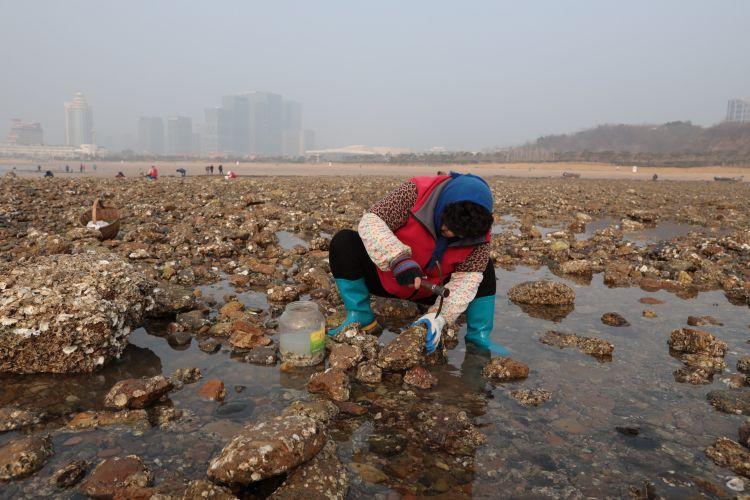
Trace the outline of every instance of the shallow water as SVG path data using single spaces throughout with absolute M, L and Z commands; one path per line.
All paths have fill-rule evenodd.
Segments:
M 509 348 L 512 357 L 530 365 L 528 380 L 493 387 L 479 376 L 485 359 L 466 353 L 463 342 L 449 353 L 449 364 L 431 369 L 440 381 L 436 389 L 407 395 L 398 381 L 390 380 L 375 389 L 354 385 L 352 399 L 366 402 L 378 396 L 423 400 L 436 405 L 456 404 L 474 417 L 488 439 L 472 458 L 425 451 L 420 443 L 405 442 L 405 436 L 381 427 L 371 414 L 342 421 L 331 431 L 343 462 L 366 462 L 383 471 L 389 479 L 379 484 L 364 483 L 352 472 L 351 498 L 397 492 L 433 495 L 491 497 L 516 495 L 530 497 L 620 497 L 649 479 L 658 493 L 672 499 L 697 495 L 696 477 L 722 486 L 734 475 L 705 458 L 704 449 L 720 436 L 735 437 L 743 418 L 714 411 L 704 397 L 709 390 L 725 387 L 717 375 L 712 385 L 698 386 L 675 383 L 672 373 L 682 365 L 670 356 L 666 342 L 672 329 L 686 326 L 687 315 L 713 315 L 725 326 L 704 327 L 729 344 L 726 375 L 733 372 L 739 356 L 749 355 L 750 308 L 730 305 L 721 292 L 704 293 L 687 301 L 665 292 L 648 293 L 636 288 L 606 288 L 597 274 L 589 286 L 558 278 L 545 269 L 518 268 L 512 272 L 498 269 L 498 290 L 494 338 Z M 155 322 L 135 331 L 123 358 L 93 376 L 37 376 L 0 378 L 0 406 L 12 402 L 60 416 L 79 410 L 98 409 L 110 386 L 122 378 L 171 374 L 176 368 L 199 367 L 205 378 L 223 379 L 229 394 L 223 403 L 203 401 L 195 394 L 200 382 L 169 394 L 175 408 L 188 410 L 190 415 L 166 430 L 117 428 L 72 432 L 59 430 L 60 417 L 34 432 L 52 432 L 56 454 L 43 469 L 30 479 L 0 486 L 0 497 L 34 497 L 47 494 L 73 497 L 73 492 L 59 492 L 46 483 L 53 471 L 72 460 L 81 458 L 95 463 L 103 457 L 136 454 L 143 458 L 159 482 L 178 472 L 190 478 L 203 477 L 209 460 L 241 426 L 276 415 L 293 400 L 309 398 L 304 386 L 312 370 L 284 373 L 277 367 L 253 366 L 232 355 L 228 347 L 212 355 L 199 350 L 196 341 L 176 351 L 167 341 L 163 323 Z M 507 299 L 507 290 L 518 282 L 542 278 L 563 280 L 576 290 L 576 308 L 557 323 L 530 316 Z M 538 342 L 539 333 L 552 329 L 602 338 L 615 344 L 613 361 L 602 363 L 573 349 L 561 350 Z M 535 408 L 524 408 L 508 395 L 511 390 L 541 387 L 553 393 L 550 401 Z M 600 323 L 602 313 L 619 311 L 632 325 L 628 327 L 613 328 Z M 267 308 L 263 293 L 248 292 L 237 295 L 249 307 Z M 201 289 L 218 300 L 230 290 L 224 283 Z M 639 436 L 624 436 L 614 429 L 623 425 L 640 427 Z M 645 295 L 665 300 L 664 305 L 643 305 L 637 300 Z M 18 432 L 0 433 L 0 444 L 19 436 Z M 645 307 L 654 310 L 659 318 L 649 319 L 640 316 Z M 393 334 L 386 331 L 380 341 L 387 342 Z
M 278 231 L 275 233 L 278 238 L 279 244 L 284 250 L 288 250 L 292 248 L 297 245 L 300 245 L 306 248 L 309 248 L 309 243 L 299 236 L 287 231 Z
M 663 220 L 652 226 L 646 226 L 643 230 L 623 232 L 623 239 L 634 243 L 640 246 L 688 235 L 691 231 L 714 237 L 726 235 L 727 231 L 692 224 L 680 223 L 667 220 Z M 611 226 L 619 228 L 619 220 L 609 217 L 595 219 L 587 223 L 584 231 L 574 235 L 577 241 L 590 239 L 595 233 Z M 514 236 L 520 236 L 520 219 L 513 215 L 505 215 L 500 218 L 500 222 L 494 225 L 492 229 L 492 234 L 500 234 L 509 230 Z M 534 224 L 544 238 L 549 233 L 566 230 L 569 223 L 558 223 L 560 224 L 542 225 Z

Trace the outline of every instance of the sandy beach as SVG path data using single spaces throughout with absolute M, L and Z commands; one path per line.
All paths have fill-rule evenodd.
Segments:
M 714 176 L 729 177 L 744 176 L 744 181 L 750 181 L 750 167 L 731 167 L 721 166 L 699 167 L 639 167 L 634 174 L 631 167 L 592 163 L 526 163 L 461 165 L 439 164 L 432 165 L 416 164 L 390 164 L 386 163 L 358 164 L 326 162 L 301 164 L 297 163 L 240 163 L 224 164 L 224 171 L 233 170 L 241 176 L 269 176 L 274 175 L 291 176 L 314 175 L 318 176 L 373 175 L 402 176 L 431 175 L 440 170 L 453 170 L 487 176 L 532 177 L 561 177 L 564 171 L 580 174 L 581 178 L 648 180 L 656 173 L 661 180 L 713 180 Z M 119 162 L 107 161 L 85 162 L 85 173 L 79 173 L 80 162 L 68 161 L 40 161 L 1 159 L 0 164 L 0 173 L 14 169 L 18 175 L 42 175 L 37 172 L 37 165 L 41 165 L 42 173 L 49 168 L 54 174 L 75 177 L 83 175 L 88 176 L 111 177 L 121 170 L 127 178 L 145 174 L 152 164 L 157 166 L 161 176 L 177 176 L 176 168 L 185 168 L 190 176 L 205 175 L 205 166 L 212 164 L 217 168 L 220 162 L 198 161 Z M 66 163 L 75 171 L 66 174 L 64 170 Z M 96 163 L 96 171 L 91 167 Z M 216 168 L 214 175 L 219 176 Z

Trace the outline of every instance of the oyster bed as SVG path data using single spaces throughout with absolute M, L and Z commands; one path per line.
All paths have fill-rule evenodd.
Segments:
M 653 493 L 672 498 L 733 495 L 746 483 L 741 468 L 718 464 L 706 450 L 723 437 L 736 441 L 745 416 L 717 411 L 706 396 L 716 390 L 750 391 L 736 363 L 750 353 L 750 230 L 750 186 L 738 184 L 492 178 L 497 223 L 491 244 L 499 278 L 494 338 L 508 347 L 513 358 L 529 366 L 526 380 L 494 383 L 481 375 L 488 360 L 464 346 L 461 328 L 455 348 L 446 350 L 447 362 L 426 367 L 438 383 L 427 390 L 406 383 L 401 373 L 385 373 L 381 383 L 365 384 L 352 377 L 349 397 L 326 431 L 335 448 L 326 446 L 316 460 L 325 462 L 333 452 L 345 468 L 347 480 L 337 483 L 337 496 L 395 498 L 412 495 L 443 495 L 450 498 L 512 496 L 540 498 L 618 497 Z M 131 334 L 121 357 L 90 375 L 0 375 L 0 408 L 11 406 L 38 416 L 0 434 L 0 447 L 26 436 L 50 438 L 52 453 L 32 475 L 0 484 L 1 497 L 31 498 L 46 494 L 70 499 L 82 494 L 82 483 L 64 489 L 49 480 L 60 469 L 82 459 L 87 478 L 100 461 L 136 455 L 151 475 L 141 495 L 159 494 L 181 499 L 189 482 L 206 479 L 208 465 L 244 426 L 272 420 L 296 402 L 325 399 L 307 390 L 309 377 L 324 367 L 298 369 L 252 363 L 240 345 L 268 336 L 275 342 L 274 321 L 286 302 L 302 297 L 317 301 L 333 323 L 342 310 L 327 267 L 327 243 L 336 230 L 353 227 L 369 204 L 400 181 L 393 178 L 286 178 L 245 178 L 234 182 L 205 178 L 161 179 L 156 183 L 94 179 L 0 179 L 0 275 L 64 254 L 117 255 L 165 290 L 169 285 L 183 292 L 168 296 Z M 70 423 L 105 410 L 105 397 L 116 382 L 130 378 L 169 376 L 181 368 L 199 368 L 202 379 L 178 385 L 154 408 L 73 429 Z M 666 344 L 674 330 L 688 327 L 688 316 L 717 319 L 697 327 L 727 344 L 723 369 L 698 383 L 677 382 L 685 361 Z M 567 284 L 575 293 L 574 307 L 549 308 L 516 304 L 507 297 L 512 286 L 541 279 Z M 76 224 L 80 210 L 101 194 L 124 214 L 117 240 L 101 242 Z M 419 313 L 410 304 L 379 300 L 375 307 L 385 328 L 378 341 L 384 346 Z M 614 346 L 610 357 L 597 358 L 574 347 L 561 348 L 540 341 L 550 331 L 597 339 Z M 269 497 L 285 479 L 285 474 L 233 490 L 240 498 Z M 222 381 L 225 397 L 204 397 L 208 380 Z M 627 321 L 624 326 L 606 326 L 601 316 L 615 312 Z

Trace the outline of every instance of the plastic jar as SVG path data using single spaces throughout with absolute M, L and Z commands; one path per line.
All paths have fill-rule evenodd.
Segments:
M 280 353 L 282 361 L 287 362 L 295 366 L 311 366 L 319 364 L 324 360 L 325 350 L 325 319 L 320 312 L 317 304 L 310 301 L 296 301 L 287 305 L 285 310 L 278 320 L 279 343 Z

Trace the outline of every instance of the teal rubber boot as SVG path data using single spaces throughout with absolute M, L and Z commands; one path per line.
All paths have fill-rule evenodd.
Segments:
M 473 299 L 466 311 L 467 325 L 466 342 L 472 344 L 480 350 L 488 351 L 494 356 L 509 356 L 509 351 L 501 345 L 494 342 L 490 339 L 494 324 L 495 296 L 486 296 Z
M 347 312 L 346 318 L 338 327 L 327 332 L 327 336 L 333 336 L 343 330 L 352 323 L 359 323 L 363 331 L 373 331 L 378 325 L 370 306 L 370 294 L 364 279 L 361 278 L 356 280 L 336 279 L 335 281 L 339 292 Z

